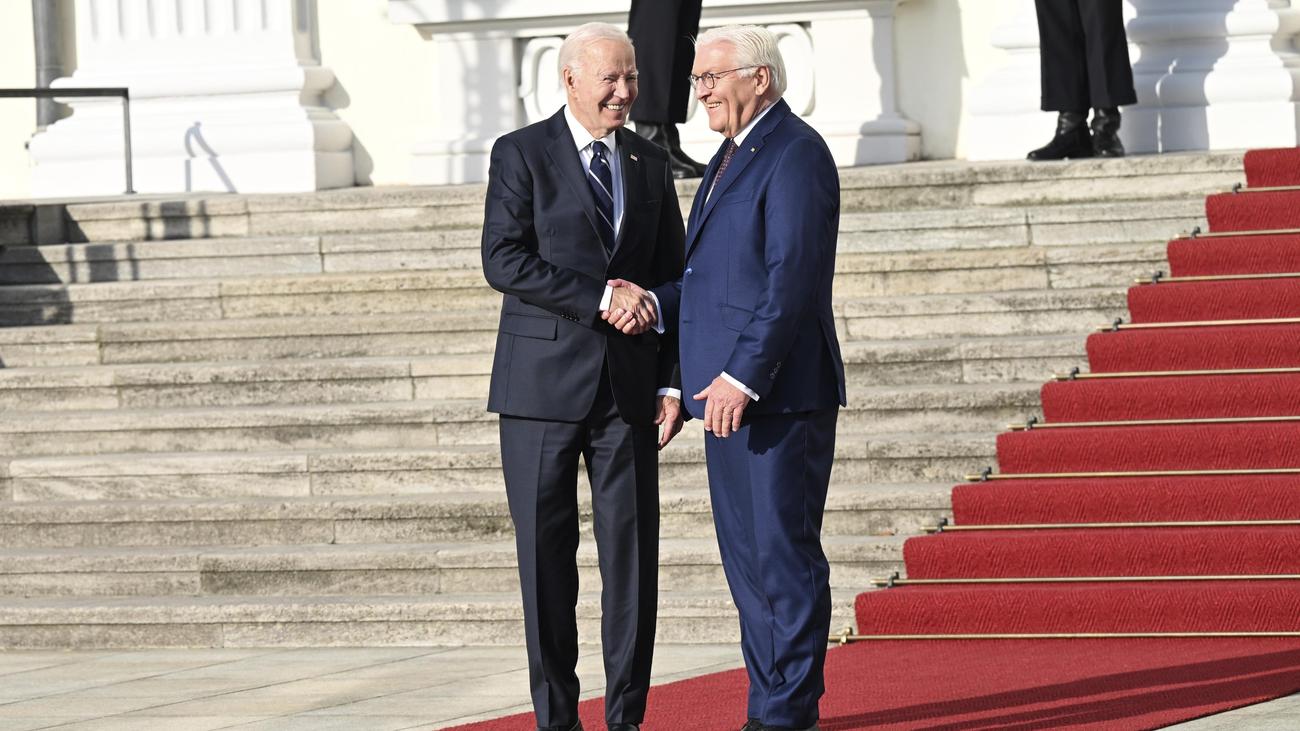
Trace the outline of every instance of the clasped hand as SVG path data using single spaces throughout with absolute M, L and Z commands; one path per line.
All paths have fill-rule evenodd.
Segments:
M 611 279 L 606 283 L 613 288 L 609 308 L 600 314 L 603 319 L 621 332 L 628 335 L 638 335 L 653 327 L 658 320 L 655 302 L 647 290 L 631 282 L 621 279 Z

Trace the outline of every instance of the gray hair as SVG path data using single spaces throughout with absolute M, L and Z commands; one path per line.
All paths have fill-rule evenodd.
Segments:
M 634 47 L 630 38 L 622 29 L 607 23 L 591 22 L 579 27 L 566 37 L 559 50 L 557 69 L 562 77 L 564 68 L 581 69 L 581 61 L 586 47 L 595 42 L 605 40 L 623 43 L 629 48 Z
M 772 78 L 771 84 L 779 96 L 786 90 L 786 73 L 775 35 L 765 28 L 752 25 L 730 25 L 707 30 L 698 37 L 695 44 L 697 49 L 717 43 L 728 43 L 734 48 L 734 61 L 738 66 L 747 67 L 766 66 Z M 743 77 L 749 77 L 753 75 L 755 68 L 746 68 L 737 73 Z

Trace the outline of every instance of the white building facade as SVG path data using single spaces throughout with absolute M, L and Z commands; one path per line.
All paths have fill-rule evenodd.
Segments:
M 554 58 L 565 34 L 590 19 L 625 24 L 627 0 L 73 0 L 76 70 L 55 86 L 125 86 L 131 88 L 135 187 L 140 192 L 232 191 L 261 192 L 305 191 L 369 184 L 434 184 L 482 181 L 491 144 L 500 134 L 550 115 L 562 104 Z M 840 166 L 904 162 L 927 158 L 1018 159 L 1051 135 L 1055 118 L 1040 111 L 1037 34 L 1032 0 L 704 0 L 703 28 L 732 23 L 760 23 L 778 35 L 791 77 L 786 100 L 825 136 Z M 1124 0 L 1139 103 L 1125 109 L 1124 140 L 1131 153 L 1297 145 L 1300 122 L 1300 9 L 1289 0 Z M 28 142 L 28 166 L 0 179 L 0 197 L 106 195 L 123 191 L 121 114 L 116 99 L 69 100 L 74 113 L 41 132 L 6 115 L 0 123 L 0 161 L 13 161 L 12 147 Z M 686 151 L 706 160 L 719 142 L 693 109 L 682 135 Z M 31 32 L 17 3 L 0 10 L 0 35 Z M 0 72 L 0 86 L 32 86 L 22 66 Z

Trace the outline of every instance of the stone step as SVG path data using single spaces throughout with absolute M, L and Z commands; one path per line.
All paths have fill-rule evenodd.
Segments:
M 521 645 L 523 634 L 522 608 L 518 597 L 504 592 L 395 597 L 389 596 L 216 597 L 18 598 L 0 600 L 0 649 L 54 649 L 204 647 L 303 647 Z M 656 642 L 663 644 L 712 642 L 733 645 L 740 640 L 735 606 L 724 586 L 708 591 L 671 593 L 659 596 Z M 600 595 L 583 592 L 575 605 L 581 643 L 598 644 L 600 633 Z M 860 589 L 832 589 L 832 632 L 853 624 L 853 601 Z
M 43 368 L 12 368 L 0 370 L 0 409 L 33 411 L 179 408 L 287 404 L 357 403 L 419 399 L 483 399 L 487 392 L 492 357 L 489 353 L 412 358 L 359 358 L 210 363 L 185 363 Z
M 10 410 L 0 413 L 0 455 L 44 455 L 128 452 L 251 451 L 280 448 L 305 449 L 392 447 L 497 443 L 497 416 L 486 411 L 483 399 L 432 399 L 408 398 L 403 401 L 381 401 L 220 406 L 23 411 Z M 850 406 L 840 411 L 839 433 L 853 435 L 950 430 L 998 430 L 1008 419 L 1016 420 L 1038 408 L 1038 383 L 991 384 L 854 387 L 850 392 Z M 700 423 L 691 420 L 686 434 L 693 434 Z
M 515 544 L 512 540 L 470 543 L 427 543 L 233 547 L 52 549 L 0 549 L 0 597 L 217 596 L 266 596 L 437 595 L 473 592 L 517 594 L 519 583 Z M 902 570 L 902 537 L 833 536 L 822 541 L 832 568 L 832 585 L 848 590 L 868 586 L 870 579 Z M 714 536 L 694 538 L 666 538 L 659 540 L 659 591 L 709 591 L 726 584 Z M 591 592 L 602 586 L 595 541 L 583 539 L 577 552 L 580 585 Z
M 219 361 L 263 361 L 283 359 L 339 358 L 491 353 L 495 345 L 498 317 L 495 304 L 490 312 L 405 313 L 327 317 L 275 317 L 179 322 L 146 322 L 119 324 L 0 328 L 0 362 L 12 367 Z
M 250 237 L 21 246 L 0 249 L 0 285 L 27 284 L 64 284 L 173 279 L 222 278 L 262 275 L 312 274 L 401 270 L 475 269 L 481 266 L 480 245 L 481 233 L 475 228 L 453 230 L 268 237 Z
M 26 326 L 66 323 L 95 323 L 203 321 L 283 316 L 307 317 L 452 311 L 494 312 L 500 305 L 501 295 L 487 286 L 478 270 L 446 270 L 442 271 L 361 273 L 264 277 L 221 280 L 168 280 L 62 285 L 18 285 L 0 288 L 0 327 Z
M 0 243 L 54 243 L 262 236 L 296 236 L 338 233 L 433 230 L 480 226 L 485 189 L 482 184 L 432 187 L 365 187 L 297 194 L 251 195 L 210 194 L 116 197 L 91 201 L 42 201 L 40 205 L 7 206 Z M 840 172 L 842 211 L 851 212 L 998 206 L 1032 206 L 1162 200 L 1193 197 L 1224 191 L 1243 179 L 1241 152 L 1210 152 L 1048 163 L 937 161 L 845 169 Z M 678 182 L 679 204 L 686 210 L 699 181 Z
M 952 252 L 1015 247 L 1051 250 L 1058 247 L 1135 245 L 1161 243 L 1206 223 L 1204 196 L 1183 196 L 1134 202 L 1080 203 L 1061 205 L 992 206 L 858 212 L 841 215 L 838 248 L 840 253 L 868 253 L 946 251 Z
M 491 488 L 430 494 L 346 495 L 311 495 L 306 489 L 274 497 L 230 495 L 203 499 L 91 499 L 80 493 L 72 495 L 17 493 L 13 502 L 0 501 L 0 546 L 11 548 L 246 546 L 322 544 L 457 542 L 512 539 L 513 530 L 504 489 L 499 482 Z M 950 514 L 951 483 L 879 484 L 851 483 L 834 480 L 828 493 L 823 536 L 879 536 L 916 534 Z M 660 489 L 661 535 L 666 538 L 704 537 L 714 535 L 708 488 L 704 484 Z M 577 491 L 581 530 L 590 533 L 592 516 L 589 487 Z
M 1085 334 L 1095 326 L 1107 324 L 1117 317 L 1127 317 L 1126 286 L 1121 288 L 1092 288 L 1068 290 L 1028 290 L 1013 292 L 958 294 L 841 300 L 835 303 L 836 316 L 842 328 L 841 338 L 851 340 L 908 338 L 915 339 L 1009 335 Z
M 966 337 L 911 340 L 862 340 L 841 342 L 841 349 L 849 382 L 864 382 L 882 385 L 918 385 L 944 383 L 1040 383 L 1055 373 L 1067 373 L 1072 367 L 1086 367 L 1086 333 L 1080 332 L 1075 334 L 1034 336 L 1015 336 L 975 338 Z
M 192 452 L 111 453 L 76 444 L 64 449 L 84 456 L 20 457 L 0 463 L 3 494 L 22 500 L 65 499 L 86 500 L 422 494 L 501 489 L 499 448 L 494 444 L 404 448 L 394 444 L 357 445 L 347 449 L 295 449 L 287 444 L 268 444 L 269 452 L 255 449 L 204 452 L 205 442 L 195 439 Z M 835 470 L 831 478 L 838 483 L 876 483 L 949 482 L 990 463 L 995 453 L 992 433 L 923 433 L 858 435 L 841 432 L 837 441 Z M 703 488 L 707 483 L 700 425 L 695 421 L 660 456 L 660 484 L 663 489 Z
M 465 399 L 483 401 L 487 392 L 492 358 L 486 353 L 402 359 L 388 358 L 180 364 L 0 369 L 0 408 L 9 411 L 108 411 L 120 409 L 177 409 L 249 406 L 355 404 L 382 402 Z M 971 418 L 971 428 L 990 419 L 1001 420 L 1008 409 L 1020 411 L 1038 404 L 1031 384 L 938 385 L 921 389 L 909 386 L 878 385 L 855 370 L 848 371 L 851 407 L 841 415 L 842 424 L 855 431 L 901 431 L 929 427 L 931 420 L 948 425 L 956 415 Z

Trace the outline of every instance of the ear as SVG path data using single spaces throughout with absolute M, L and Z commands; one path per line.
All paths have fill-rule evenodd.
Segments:
M 771 72 L 768 66 L 764 65 L 756 68 L 753 77 L 757 96 L 764 96 L 771 85 L 772 81 Z
M 566 65 L 562 70 L 562 82 L 567 95 L 571 95 L 575 93 L 576 89 L 576 77 L 572 68 Z

